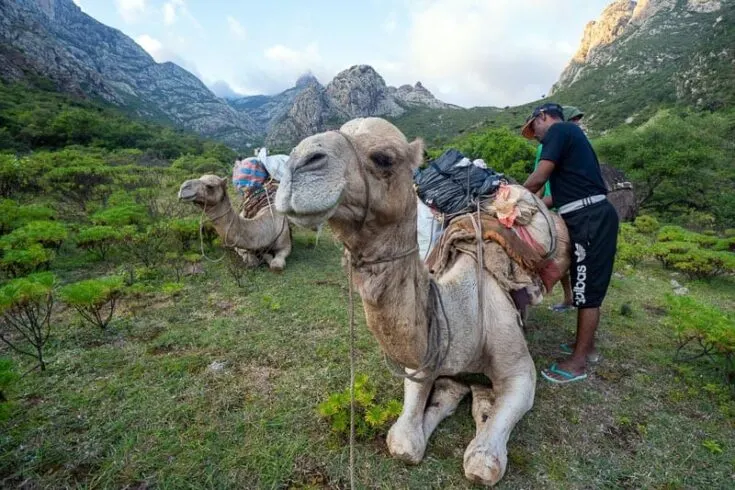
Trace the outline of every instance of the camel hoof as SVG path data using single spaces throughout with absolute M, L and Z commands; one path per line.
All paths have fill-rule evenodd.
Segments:
M 285 268 L 285 261 L 278 259 L 274 259 L 269 263 L 269 267 L 271 271 L 278 273 L 282 272 Z
M 507 456 L 499 456 L 489 451 L 476 448 L 472 448 L 472 443 L 465 453 L 464 458 L 464 464 L 465 476 L 473 482 L 488 486 L 493 486 L 501 480 L 505 473 L 507 462 Z
M 421 434 L 421 440 L 417 441 L 410 437 L 405 433 L 396 428 L 396 423 L 390 430 L 387 437 L 387 444 L 389 452 L 395 458 L 413 465 L 420 463 L 423 458 L 425 448 L 425 444 L 423 440 L 423 434 Z

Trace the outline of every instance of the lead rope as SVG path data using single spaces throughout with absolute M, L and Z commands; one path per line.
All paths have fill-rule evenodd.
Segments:
M 475 219 L 473 214 L 470 214 L 471 219 L 476 232 L 477 252 L 477 280 L 478 302 L 478 309 L 479 323 L 481 328 L 484 328 L 484 293 L 483 270 L 484 266 L 483 247 L 484 243 L 482 233 L 482 229 L 480 211 L 480 203 L 478 199 L 477 206 L 477 222 Z
M 199 225 L 199 230 L 200 248 L 202 257 L 208 261 L 212 263 L 218 263 L 222 261 L 225 257 L 227 252 L 224 252 L 222 256 L 217 259 L 213 259 L 207 256 L 204 250 L 203 237 L 203 219 L 205 215 L 206 209 L 206 200 L 204 206 L 202 212 L 200 216 Z M 226 228 L 224 241 L 226 242 L 230 227 L 229 226 Z
M 350 344 L 349 348 L 350 352 L 350 429 L 349 452 L 349 468 L 350 486 L 351 490 L 355 490 L 355 478 L 354 474 L 355 460 L 354 456 L 355 434 L 355 394 L 354 390 L 355 374 L 355 358 L 354 311 L 353 288 L 353 271 L 352 258 L 350 253 L 349 257 L 348 276 L 349 285 L 348 289 L 349 293 L 349 340 Z

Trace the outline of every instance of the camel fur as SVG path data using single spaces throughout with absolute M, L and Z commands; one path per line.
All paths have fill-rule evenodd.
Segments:
M 276 208 L 297 225 L 312 227 L 326 221 L 349 253 L 355 286 L 362 299 L 367 325 L 382 351 L 410 374 L 420 365 L 430 344 L 428 331 L 431 275 L 417 252 L 411 253 L 417 246 L 417 208 L 412 173 L 422 161 L 423 143 L 419 140 L 410 143 L 395 126 L 380 118 L 359 118 L 348 122 L 338 131 L 330 131 L 306 138 L 293 150 L 276 196 Z M 507 463 L 507 443 L 514 426 L 533 405 L 536 373 L 521 327 L 519 314 L 505 289 L 485 270 L 478 271 L 477 263 L 469 254 L 458 254 L 448 269 L 433 278 L 447 317 L 440 343 L 446 355 L 436 372 L 420 373 L 418 381 L 404 380 L 403 412 L 387 434 L 387 446 L 393 456 L 415 465 L 422 460 L 430 436 L 441 420 L 452 414 L 460 401 L 473 388 L 473 415 L 477 423 L 477 432 L 464 453 L 464 471 L 470 480 L 488 485 L 495 485 L 505 474 Z M 461 373 L 483 373 L 492 381 L 492 392 L 480 386 L 470 387 L 452 378 Z
M 276 211 L 272 205 L 263 207 L 250 219 L 238 215 L 233 208 L 227 193 L 227 180 L 214 175 L 205 175 L 198 179 L 188 180 L 181 185 L 178 196 L 181 200 L 191 202 L 200 207 L 211 220 L 225 247 L 237 249 L 247 265 L 254 266 L 259 264 L 261 259 L 267 263 L 272 271 L 282 271 L 286 264 L 286 258 L 291 252 L 291 236 L 288 221 L 284 215 Z

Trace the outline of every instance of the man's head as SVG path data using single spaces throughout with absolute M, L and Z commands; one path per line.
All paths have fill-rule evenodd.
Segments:
M 533 112 L 526 122 L 522 129 L 522 135 L 528 139 L 533 139 L 542 140 L 551 125 L 564 120 L 564 115 L 562 107 L 558 104 L 554 103 L 547 103 L 535 108 Z
M 572 106 L 564 106 L 563 109 L 564 120 L 579 125 L 581 124 L 581 120 L 584 116 L 584 114 L 579 108 Z

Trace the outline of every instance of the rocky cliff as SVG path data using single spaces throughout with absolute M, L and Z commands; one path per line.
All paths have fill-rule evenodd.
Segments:
M 156 63 L 144 50 L 128 37 L 115 29 L 105 26 L 84 13 L 70 0 L 0 0 L 0 77 L 11 82 L 41 77 L 51 80 L 59 90 L 101 99 L 145 117 L 167 120 L 177 125 L 226 142 L 233 146 L 243 146 L 258 137 L 257 124 L 245 113 L 236 111 L 216 96 L 192 74 L 172 63 Z
M 643 116 L 662 104 L 680 103 L 710 109 L 731 105 L 735 99 L 735 0 L 614 0 L 604 11 L 599 19 L 587 25 L 578 50 L 550 92 L 550 96 L 563 102 L 583 106 L 587 111 L 589 123 L 602 129 Z
M 458 107 L 439 101 L 418 81 L 414 86 L 404 85 L 398 88 L 387 86 L 383 78 L 370 65 L 355 65 L 339 73 L 324 87 L 312 75 L 305 75 L 298 80 L 296 86 L 278 95 L 245 97 L 229 101 L 231 106 L 251 116 L 266 135 L 266 145 L 281 148 L 290 147 L 304 137 L 340 124 L 352 118 L 369 116 L 398 117 L 413 108 L 449 109 Z

